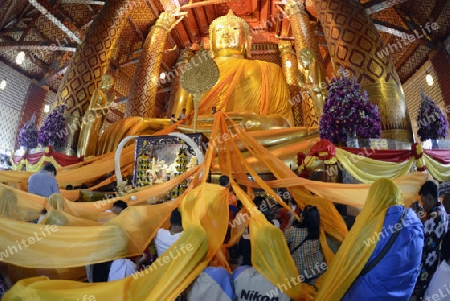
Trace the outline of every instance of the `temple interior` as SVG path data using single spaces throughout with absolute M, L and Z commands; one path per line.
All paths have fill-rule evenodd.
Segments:
M 201 300 L 448 300 L 450 285 L 444 269 L 450 270 L 449 242 L 450 192 L 450 141 L 449 136 L 450 86 L 450 0 L 421 1 L 417 0 L 260 0 L 4 0 L 0 4 L 0 300 L 90 300 Z

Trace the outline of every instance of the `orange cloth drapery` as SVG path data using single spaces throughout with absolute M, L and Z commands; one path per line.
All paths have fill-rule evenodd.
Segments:
M 141 275 L 134 275 L 122 280 L 109 283 L 89 284 L 72 281 L 48 280 L 44 276 L 20 281 L 5 295 L 4 300 L 42 300 L 55 301 L 63 298 L 69 301 L 91 294 L 98 300 L 172 300 L 191 283 L 217 253 L 222 246 L 228 223 L 228 191 L 220 186 L 205 183 L 212 163 L 217 155 L 221 173 L 229 176 L 233 187 L 249 214 L 250 237 L 252 245 L 252 258 L 255 268 L 269 281 L 276 286 L 286 284 L 286 278 L 299 277 L 281 231 L 266 221 L 264 216 L 256 209 L 249 196 L 239 186 L 262 188 L 286 209 L 291 211 L 272 189 L 286 186 L 300 207 L 310 204 L 317 206 L 321 214 L 322 230 L 320 240 L 328 264 L 336 261 L 325 242 L 325 232 L 342 242 L 347 235 L 346 226 L 333 205 L 333 201 L 363 207 L 370 185 L 349 185 L 315 182 L 296 177 L 294 173 L 276 157 L 245 132 L 241 132 L 233 139 L 221 139 L 221 143 L 210 144 L 203 163 L 191 171 L 192 182 L 184 194 L 175 201 L 158 205 L 143 205 L 147 200 L 164 194 L 178 182 L 179 178 L 150 188 L 145 187 L 122 197 L 130 204 L 132 195 L 136 195 L 139 206 L 132 206 L 117 217 L 100 226 L 61 226 L 40 244 L 35 244 L 9 258 L 19 258 L 29 266 L 36 266 L 32 259 L 36 254 L 47 263 L 45 267 L 70 267 L 108 260 L 127 255 L 136 255 L 144 249 L 159 227 L 167 220 L 173 207 L 179 207 L 182 212 L 184 231 L 180 239 L 162 256 L 176 254 L 189 245 L 193 249 L 182 256 L 169 257 L 164 264 L 156 262 Z M 9 231 L 14 228 L 16 232 L 2 234 L 8 241 L 0 241 L 0 250 L 5 249 L 18 238 L 30 236 L 42 226 L 4 219 L 0 219 L 0 228 Z M 427 178 L 426 174 L 417 173 L 397 179 L 405 200 L 414 200 L 421 185 Z M 268 167 L 277 180 L 268 182 L 262 180 L 237 148 L 237 143 L 243 144 L 257 160 Z M 227 124 L 232 122 L 225 113 L 217 112 L 214 116 L 214 122 L 211 138 L 223 135 L 232 136 Z M 295 300 L 314 297 L 314 291 L 309 285 L 288 285 L 285 293 Z M 96 168 L 109 168 L 111 157 L 106 156 L 78 169 L 86 168 L 83 172 L 99 173 Z M 88 218 L 95 205 L 76 208 L 76 203 L 65 202 L 66 206 L 74 212 L 83 212 Z M 111 206 L 111 200 L 98 204 L 99 212 Z M 83 177 L 68 169 L 72 179 Z M 53 247 L 65 244 L 68 246 L 60 248 Z

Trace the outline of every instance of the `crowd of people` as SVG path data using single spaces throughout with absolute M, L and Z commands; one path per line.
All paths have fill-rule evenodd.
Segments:
M 302 207 L 291 197 L 283 199 L 287 206 L 281 206 L 263 194 L 253 198 L 253 203 L 266 220 L 281 230 L 302 283 L 313 287 L 317 294 L 315 300 L 450 300 L 450 234 L 449 227 L 450 205 L 450 194 L 445 195 L 441 203 L 438 185 L 432 181 L 425 182 L 419 193 L 422 198 L 407 208 L 403 203 L 400 189 L 391 179 L 379 179 L 371 186 L 364 206 L 343 243 L 332 248 L 336 253 L 333 262 L 326 262 L 319 237 L 322 231 L 320 213 L 316 206 L 309 205 Z M 252 245 L 250 229 L 246 227 L 238 243 L 227 250 L 230 270 L 216 266 L 208 266 L 176 300 L 290 300 L 286 294 L 257 271 L 252 265 Z M 147 268 L 183 235 L 182 215 L 176 208 L 170 215 L 170 228 L 160 228 L 151 243 L 141 256 L 111 260 L 86 266 L 86 281 L 91 283 L 112 281 L 125 278 Z M 55 178 L 57 170 L 49 163 L 41 172 L 29 177 L 28 192 L 48 198 L 46 208 L 55 212 L 64 212 L 64 199 L 60 194 Z M 233 222 L 243 206 L 230 187 L 229 177 L 221 176 L 218 183 L 228 190 L 229 210 L 229 227 L 224 243 L 230 239 Z M 68 225 L 64 215 L 53 214 L 50 220 L 47 211 L 43 211 L 40 219 L 34 222 L 61 226 Z M 11 285 L 2 263 L 0 267 L 0 297 Z M 128 208 L 127 203 L 120 200 L 115 202 L 107 212 L 119 215 Z

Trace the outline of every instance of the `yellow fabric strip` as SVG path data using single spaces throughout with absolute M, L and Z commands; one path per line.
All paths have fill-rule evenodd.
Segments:
M 381 178 L 395 178 L 407 174 L 410 170 L 414 162 L 414 157 L 408 160 L 400 163 L 388 162 L 378 160 L 374 160 L 364 156 L 355 155 L 340 148 L 336 148 L 336 156 L 340 164 L 356 179 L 364 183 L 372 183 Z M 336 173 L 337 171 L 337 165 L 336 167 Z
M 48 301 L 73 300 L 82 300 L 83 296 L 93 296 L 97 300 L 118 300 L 128 301 L 141 300 L 145 301 L 164 300 L 173 300 L 188 286 L 207 265 L 213 254 L 217 252 L 222 242 L 226 232 L 228 219 L 228 192 L 221 186 L 209 184 L 203 184 L 187 194 L 180 207 L 182 215 L 184 231 L 180 237 L 160 258 L 144 271 L 114 282 L 92 284 L 63 280 L 50 280 L 46 277 L 38 277 L 21 280 L 9 290 L 2 300 L 9 301 L 19 299 L 33 301 L 44 300 Z
M 432 158 L 426 154 L 422 154 L 425 161 L 425 164 L 429 172 L 436 180 L 441 181 L 449 181 L 450 179 L 450 164 L 444 164 L 440 163 Z
M 380 179 L 371 186 L 365 205 L 362 211 L 356 219 L 355 223 L 343 243 L 340 247 L 334 259 L 331 263 L 327 272 L 325 273 L 324 278 L 320 285 L 318 294 L 315 300 L 328 301 L 340 300 L 362 270 L 372 254 L 377 244 L 370 244 L 364 243 L 367 239 L 372 237 L 377 233 L 381 232 L 387 210 L 391 206 L 403 204 L 402 199 L 401 191 L 393 181 L 388 179 Z

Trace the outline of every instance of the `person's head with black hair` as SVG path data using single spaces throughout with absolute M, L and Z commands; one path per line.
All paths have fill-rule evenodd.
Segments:
M 444 261 L 446 261 L 450 266 L 450 231 L 447 231 L 447 232 L 444 236 L 443 240 L 441 244 L 441 253 Z
M 258 210 L 259 210 L 264 213 L 268 208 L 266 199 L 262 196 L 257 196 L 253 199 L 253 203 L 257 206 Z
M 306 228 L 308 233 L 307 235 L 307 239 L 319 239 L 320 227 L 320 215 L 317 207 L 309 205 L 305 207 L 301 213 L 301 217 L 300 221 L 296 220 L 294 222 L 293 226 L 299 228 Z
M 73 190 L 74 189 L 73 185 L 69 185 L 71 184 L 67 185 L 65 189 L 68 190 Z
M 44 166 L 42 170 L 50 174 L 55 177 L 57 176 L 57 171 L 54 165 L 50 163 Z
M 183 231 L 182 222 L 182 218 L 181 213 L 178 208 L 177 208 L 172 211 L 170 219 L 171 226 L 170 230 L 173 234 L 182 232 Z
M 223 176 L 220 176 L 219 181 L 220 186 L 222 186 L 228 188 L 229 188 L 230 184 L 229 177 L 225 175 L 221 175 Z
M 435 207 L 439 202 L 439 191 L 438 187 L 436 183 L 432 181 L 426 181 L 422 186 L 419 192 L 423 206 L 426 212 L 431 212 L 434 206 Z
M 182 220 L 181 213 L 178 208 L 177 208 L 172 211 L 170 219 L 171 225 L 180 226 L 182 226 Z
M 121 200 L 117 200 L 119 201 L 114 202 L 113 207 L 112 206 L 111 211 L 118 215 L 125 209 L 127 208 L 127 203 Z
M 92 281 L 93 283 L 104 282 L 108 282 L 110 271 L 111 266 L 113 262 L 114 261 L 106 261 L 108 262 L 96 263 L 92 265 L 91 264 Z

